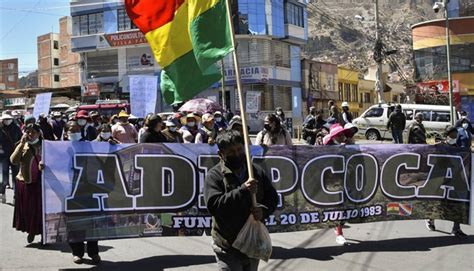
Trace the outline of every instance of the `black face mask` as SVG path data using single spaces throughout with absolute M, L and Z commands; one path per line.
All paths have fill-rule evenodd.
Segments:
M 269 124 L 265 124 L 264 127 L 265 130 L 270 131 L 271 131 L 271 126 Z
M 226 156 L 224 160 L 225 161 L 225 165 L 231 169 L 236 170 L 240 169 L 243 166 L 246 161 L 245 154 L 240 154 L 242 155 L 232 156 Z

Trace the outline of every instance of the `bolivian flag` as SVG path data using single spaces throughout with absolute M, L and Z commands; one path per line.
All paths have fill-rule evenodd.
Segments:
M 219 60 L 232 51 L 230 28 L 228 24 L 226 8 L 226 0 L 125 0 L 125 4 L 128 15 L 134 23 L 144 34 L 158 63 L 162 67 L 161 78 L 161 88 L 165 101 L 169 104 L 178 103 L 191 98 L 209 87 L 220 79 L 221 75 L 215 64 Z

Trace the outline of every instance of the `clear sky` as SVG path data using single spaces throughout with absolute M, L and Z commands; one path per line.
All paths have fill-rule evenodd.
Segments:
M 21 77 L 37 69 L 37 36 L 51 32 L 59 33 L 59 18 L 70 15 L 69 0 L 0 0 L 0 59 L 18 58 L 19 64 L 19 72 Z

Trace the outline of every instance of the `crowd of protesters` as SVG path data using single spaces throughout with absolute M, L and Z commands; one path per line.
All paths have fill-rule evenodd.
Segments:
M 226 144 L 236 144 L 242 149 L 242 118 L 228 110 L 224 112 L 180 112 L 166 115 L 150 113 L 143 119 L 136 118 L 124 111 L 110 117 L 102 116 L 96 111 L 89 112 L 82 110 L 68 115 L 60 112 L 52 112 L 49 116 L 42 114 L 37 120 L 31 115 L 22 116 L 14 112 L 3 112 L 0 121 L 1 160 L 3 181 L 0 186 L 0 198 L 2 203 L 6 203 L 5 191 L 8 187 L 14 190 L 14 215 L 13 224 L 14 228 L 27 233 L 27 243 L 33 242 L 36 235 L 41 235 L 42 230 L 41 219 L 41 172 L 44 166 L 41 156 L 42 140 L 63 141 L 84 141 L 107 142 L 111 144 L 155 143 L 217 144 L 222 161 L 227 168 L 242 170 L 245 158 L 241 149 L 238 154 L 232 153 Z M 324 111 L 311 106 L 302 126 L 302 137 L 308 145 L 343 145 L 356 144 L 355 137 L 359 129 L 352 123 L 353 118 L 347 102 L 341 103 L 341 109 L 331 100 L 327 108 L 329 113 L 325 115 Z M 412 123 L 408 123 L 400 105 L 396 105 L 389 117 L 387 129 L 391 131 L 395 145 L 404 143 L 403 132 L 407 131 L 407 144 L 427 144 L 427 135 L 423 123 L 423 114 L 416 114 L 415 119 Z M 278 145 L 293 145 L 292 137 L 286 126 L 286 119 L 282 108 L 276 108 L 275 112 L 265 116 L 263 129 L 258 132 L 254 144 L 267 146 Z M 466 113 L 462 112 L 462 118 L 453 126 L 446 127 L 444 140 L 438 140 L 437 144 L 462 147 L 471 147 L 473 129 Z M 207 186 L 206 191 L 211 213 L 217 218 L 221 216 L 214 202 L 219 196 L 214 195 L 219 188 Z M 84 255 L 84 243 L 70 243 L 75 263 L 81 263 Z M 87 243 L 87 252 L 95 264 L 101 262 L 97 241 Z M 215 237 L 214 249 L 219 261 L 224 261 L 221 254 L 225 245 L 219 244 L 225 236 Z M 335 225 L 336 242 L 340 244 L 346 243 L 342 228 L 344 223 Z M 236 184 L 242 184 L 246 190 L 252 191 L 255 186 L 255 181 L 240 178 L 235 180 Z M 452 234 L 459 237 L 465 237 L 458 223 L 454 223 Z M 426 225 L 429 230 L 435 230 L 434 220 L 426 220 Z M 242 223 L 250 211 L 247 207 L 238 221 Z M 260 219 L 266 217 L 269 213 L 259 215 Z M 238 231 L 232 232 L 232 239 Z M 221 175 L 212 177 L 219 179 Z M 237 258 L 242 256 L 236 253 Z M 225 262 L 219 264 L 225 266 Z

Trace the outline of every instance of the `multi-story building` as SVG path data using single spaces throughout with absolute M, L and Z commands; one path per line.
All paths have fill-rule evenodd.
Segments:
M 17 89 L 18 87 L 18 60 L 19 59 L 15 58 L 14 59 L 10 59 L 0 60 L 0 90 L 4 90 Z
M 254 105 L 250 110 L 249 118 L 256 121 L 263 118 L 263 114 L 273 110 L 278 106 L 283 107 L 287 116 L 302 120 L 301 70 L 301 45 L 307 41 L 307 23 L 306 0 L 239 0 L 233 2 L 234 22 L 238 45 L 237 50 L 240 62 L 245 97 L 253 100 L 246 103 Z M 71 14 L 73 22 L 72 51 L 80 53 L 84 66 L 81 84 L 84 88 L 87 84 L 96 84 L 100 88 L 101 96 L 128 98 L 128 76 L 137 74 L 160 75 L 160 70 L 153 57 L 144 36 L 130 21 L 125 11 L 124 4 L 116 1 L 72 0 L 71 5 Z M 223 60 L 225 79 L 225 106 L 236 112 L 237 105 L 235 73 L 230 55 Z M 216 83 L 213 87 L 199 94 L 200 97 L 208 97 L 218 101 L 222 100 L 220 83 Z M 171 109 L 158 101 L 159 109 L 163 111 Z
M 327 116 L 329 110 L 328 103 L 330 100 L 339 101 L 339 94 L 337 90 L 337 82 L 338 68 L 336 64 L 315 61 L 304 59 L 302 62 L 302 74 L 303 96 L 303 104 L 305 104 L 305 115 L 308 114 L 309 107 L 314 106 L 319 110 L 323 110 Z
M 424 99 L 419 102 L 432 103 L 438 103 L 443 102 L 447 104 L 448 88 L 447 58 L 446 51 L 446 34 L 445 19 L 439 19 L 420 23 L 412 26 L 413 46 L 415 63 L 415 81 L 418 85 L 417 96 Z M 453 83 L 454 101 L 457 108 L 467 111 L 471 117 L 474 116 L 474 26 L 474 16 L 468 17 L 457 17 L 449 20 L 450 47 L 451 57 L 451 70 Z M 467 3 L 462 10 L 464 12 L 469 12 Z
M 38 59 L 38 83 L 39 87 L 50 88 L 60 88 L 59 49 L 59 33 L 49 33 L 37 37 Z
M 68 15 L 59 19 L 59 33 L 48 33 L 37 37 L 38 59 L 38 83 L 39 87 L 48 88 L 54 88 L 78 86 L 80 85 L 80 59 L 78 54 L 71 52 L 72 19 Z

